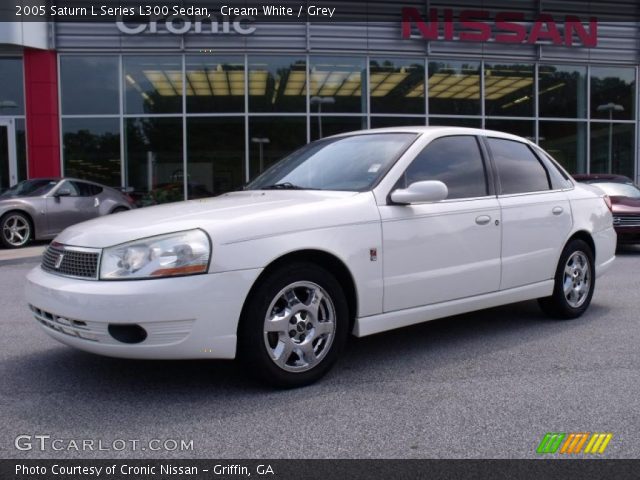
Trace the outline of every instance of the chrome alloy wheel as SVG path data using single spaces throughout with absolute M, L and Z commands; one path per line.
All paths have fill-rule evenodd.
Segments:
M 588 297 L 591 285 L 591 272 L 589 260 L 586 254 L 581 251 L 575 251 L 568 259 L 565 265 L 563 280 L 563 290 L 567 303 L 573 308 L 579 308 L 585 302 Z
M 10 215 L 3 223 L 2 234 L 6 242 L 14 247 L 19 247 L 25 244 L 30 239 L 31 228 L 28 221 L 21 215 Z
M 321 361 L 329 351 L 334 338 L 336 326 L 336 316 L 333 301 L 324 289 L 312 282 L 303 281 L 290 284 L 281 290 L 274 298 L 268 308 L 264 323 L 264 342 L 271 359 L 277 366 L 286 371 L 293 372 L 303 372 L 311 369 Z

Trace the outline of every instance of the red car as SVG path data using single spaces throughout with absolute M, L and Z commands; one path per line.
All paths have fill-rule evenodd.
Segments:
M 605 174 L 579 174 L 574 176 L 575 180 L 593 185 L 600 189 L 609 196 L 612 204 L 613 220 L 614 227 L 618 237 L 618 244 L 631 243 L 640 243 L 640 189 L 630 178 L 621 175 Z

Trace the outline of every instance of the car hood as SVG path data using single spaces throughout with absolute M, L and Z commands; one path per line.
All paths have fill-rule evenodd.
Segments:
M 234 192 L 213 198 L 194 200 L 138 209 L 107 216 L 74 225 L 63 231 L 55 240 L 61 243 L 78 246 L 102 248 L 146 237 L 197 228 L 207 231 L 215 244 L 237 241 L 268 235 L 273 235 L 313 228 L 324 228 L 335 225 L 363 221 L 358 216 L 363 211 L 356 206 L 362 202 L 373 201 L 372 192 L 360 193 L 351 192 L 270 190 L 266 191 L 248 191 Z
M 632 197 L 616 196 L 611 197 L 612 204 L 612 208 L 614 213 L 619 213 L 640 214 L 640 199 L 630 198 Z

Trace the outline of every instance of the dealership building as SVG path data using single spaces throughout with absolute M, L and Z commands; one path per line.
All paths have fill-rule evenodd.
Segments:
M 502 130 L 529 138 L 544 147 L 572 173 L 614 172 L 638 179 L 638 69 L 640 56 L 637 0 L 595 1 L 528 0 L 516 2 L 480 2 L 414 0 L 398 3 L 372 1 L 335 2 L 336 16 L 274 23 L 247 16 L 176 17 L 96 22 L 68 21 L 0 23 L 0 190 L 26 178 L 67 175 L 129 189 L 149 203 L 202 197 L 235 189 L 299 146 L 325 136 L 365 128 L 414 125 L 452 125 Z M 355 17 L 365 11 L 366 21 Z M 304 0 L 295 5 L 314 5 Z

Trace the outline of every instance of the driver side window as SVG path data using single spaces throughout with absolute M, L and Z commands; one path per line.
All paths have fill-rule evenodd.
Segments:
M 71 182 L 67 180 L 65 180 L 63 184 L 59 187 L 59 191 L 66 190 L 70 191 L 70 195 L 69 196 L 73 197 L 77 197 L 79 196 L 79 192 L 75 185 Z
M 438 180 L 444 182 L 448 188 L 448 194 L 447 199 L 454 199 L 480 197 L 488 195 L 488 187 L 484 164 L 477 139 L 473 136 L 458 135 L 439 138 L 433 141 L 422 150 L 409 166 L 400 182 L 400 186 L 405 188 L 415 182 L 429 180 Z

